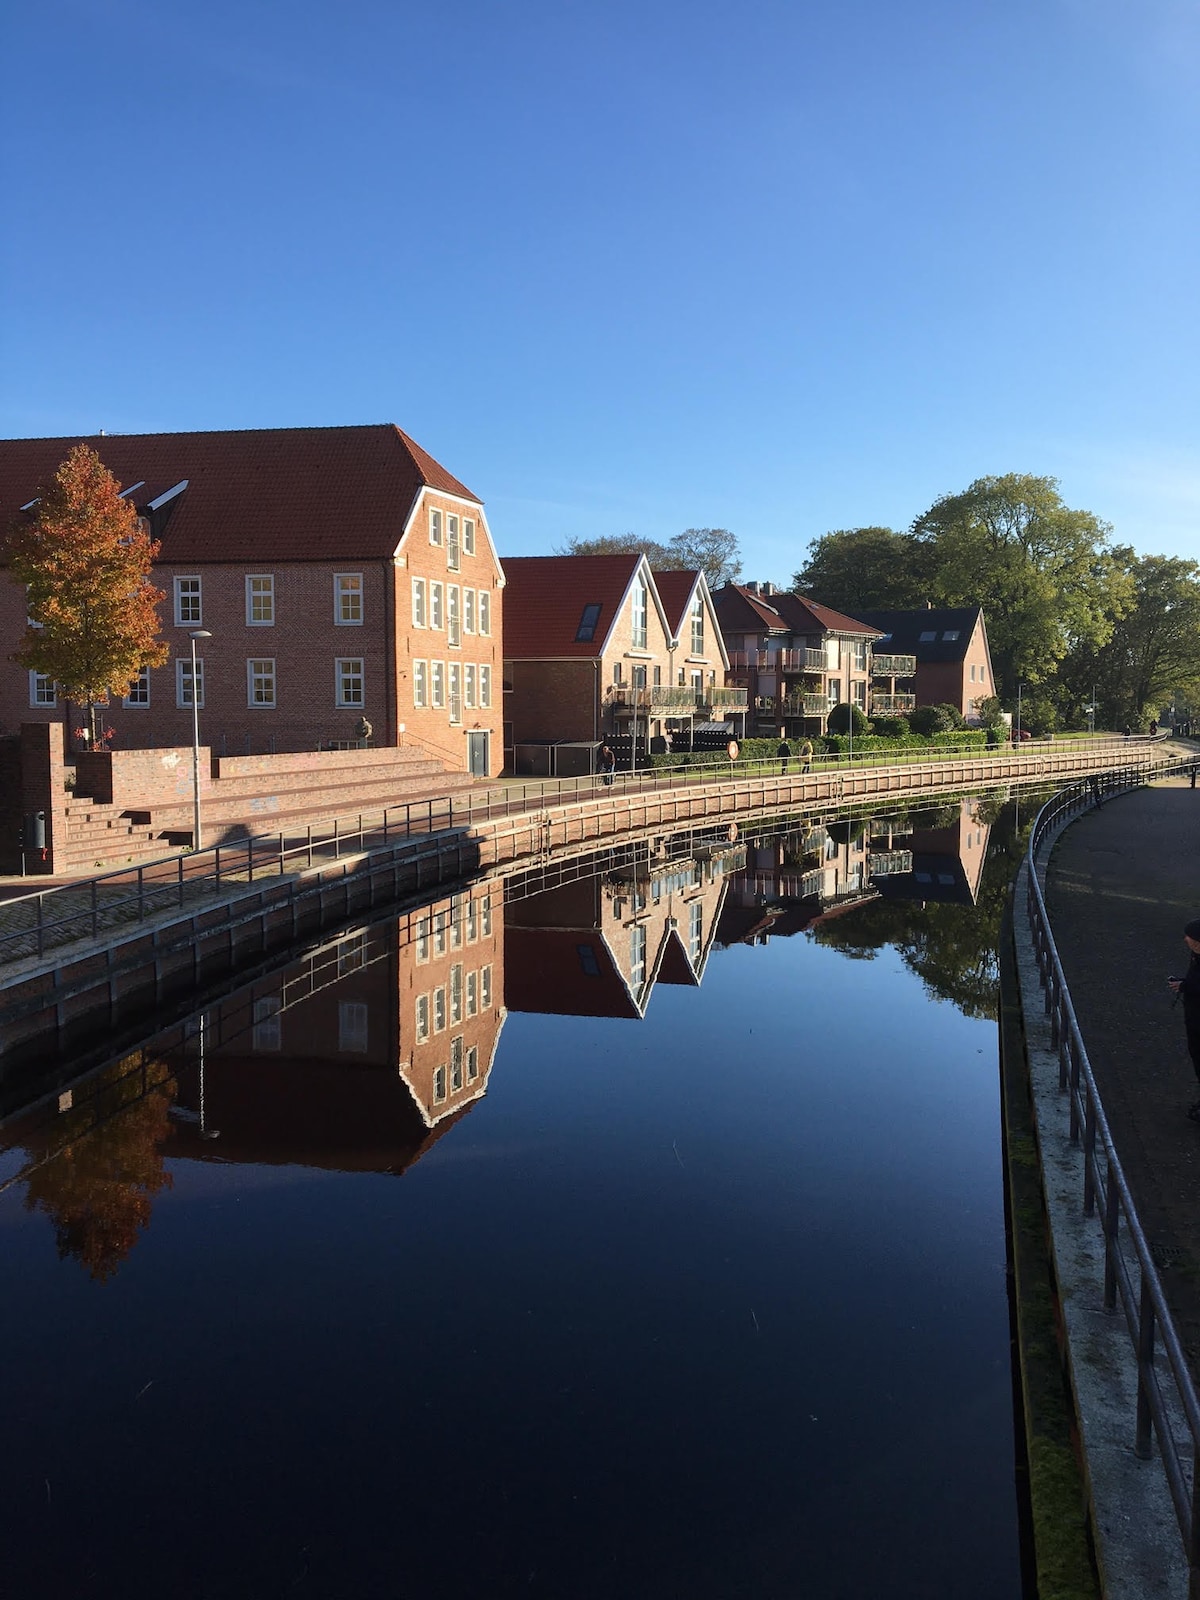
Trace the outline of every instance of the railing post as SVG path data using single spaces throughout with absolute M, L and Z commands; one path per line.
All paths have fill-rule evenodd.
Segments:
M 253 882 L 253 838 L 252 836 L 247 839 L 247 882 Z
M 280 876 L 284 876 L 285 866 L 285 842 L 282 830 L 279 836 L 279 870 Z
M 138 920 L 144 920 L 145 913 L 144 892 L 144 866 L 139 864 L 138 869 Z
M 1152 1412 L 1149 1396 L 1155 1341 L 1155 1315 L 1148 1276 L 1143 1272 L 1141 1276 L 1137 1354 L 1138 1364 L 1138 1387 L 1135 1454 L 1139 1459 L 1150 1459 L 1152 1452 Z
M 340 858 L 340 848 L 339 825 L 338 818 L 333 818 L 333 833 L 332 840 L 334 848 L 334 856 L 335 860 Z
M 179 855 L 178 860 L 178 902 L 181 907 L 184 902 L 184 855 Z
M 1106 1312 L 1115 1312 L 1117 1296 L 1117 1276 L 1115 1266 L 1119 1220 L 1119 1200 L 1113 1167 L 1111 1159 L 1106 1164 L 1105 1208 L 1103 1226 L 1105 1241 L 1105 1263 L 1103 1305 Z
M 39 958 L 44 955 L 44 893 L 39 893 L 37 897 L 37 941 Z
M 1089 1094 L 1086 1107 L 1083 1151 L 1084 1155 L 1084 1215 L 1090 1218 L 1095 1215 L 1095 1172 L 1094 1168 L 1097 1119 L 1094 1101 Z
M 307 866 L 311 869 L 313 862 L 313 833 L 311 821 L 307 826 Z
M 96 936 L 98 932 L 98 882 L 94 877 L 91 881 L 91 897 L 92 931 L 93 936 Z

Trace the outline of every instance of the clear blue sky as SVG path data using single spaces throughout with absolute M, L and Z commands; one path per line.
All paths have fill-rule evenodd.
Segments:
M 688 525 L 727 525 L 741 537 L 748 577 L 788 579 L 810 539 L 835 526 L 906 525 L 936 498 L 990 472 L 1057 475 L 1068 503 L 1095 511 L 1141 551 L 1200 556 L 1199 240 L 1200 226 L 1200 11 L 1192 0 L 688 0 L 446 0 L 419 6 L 399 0 L 41 0 L 10 8 L 3 38 L 5 203 L 0 434 L 17 435 L 396 421 L 484 498 L 502 554 L 544 554 L 567 536 L 633 531 L 663 540 Z

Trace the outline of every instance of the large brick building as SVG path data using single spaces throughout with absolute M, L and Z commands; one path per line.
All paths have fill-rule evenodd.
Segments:
M 220 754 L 299 750 L 353 740 L 364 715 L 378 744 L 416 743 L 457 769 L 488 776 L 500 770 L 500 646 L 503 576 L 479 498 L 392 424 L 352 427 L 106 436 L 88 439 L 162 545 L 152 578 L 165 595 L 159 616 L 172 655 L 164 667 L 149 671 L 104 713 L 119 747 L 186 745 L 191 740 L 191 633 L 199 629 L 197 683 L 202 740 Z M 24 592 L 11 581 L 0 581 L 0 732 L 12 732 L 23 722 L 81 718 L 59 702 L 55 687 L 7 660 L 25 630 Z M 6 521 L 29 512 L 78 438 L 0 441 L 0 508 Z

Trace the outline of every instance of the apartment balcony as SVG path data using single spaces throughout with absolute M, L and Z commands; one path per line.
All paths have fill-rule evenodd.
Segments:
M 835 703 L 827 693 L 802 693 L 785 696 L 779 703 L 784 715 L 795 716 L 825 716 Z
M 871 671 L 873 675 L 907 678 L 916 675 L 916 655 L 905 655 L 873 653 L 871 660 Z
M 731 709 L 744 712 L 748 706 L 748 691 L 745 687 L 719 686 L 709 686 L 706 692 L 706 702 L 715 709 Z
M 674 686 L 672 687 L 654 687 L 649 691 L 651 698 L 650 703 L 653 710 L 679 714 L 695 712 L 704 704 L 703 691 L 688 686 Z
M 892 693 L 872 692 L 870 699 L 870 711 L 872 715 L 892 715 L 907 714 L 916 709 L 916 693 Z
M 730 670 L 777 670 L 785 673 L 808 672 L 822 672 L 827 669 L 823 650 L 804 648 L 787 648 L 774 651 L 754 650 L 730 651 Z
M 607 703 L 618 712 L 649 711 L 651 704 L 651 689 L 644 687 L 635 687 L 628 685 L 610 686 L 607 692 Z

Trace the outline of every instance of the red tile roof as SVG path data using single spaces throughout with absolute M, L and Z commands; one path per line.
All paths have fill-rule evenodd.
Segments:
M 679 637 L 687 620 L 694 590 L 701 575 L 699 571 L 670 570 L 661 572 L 657 571 L 653 574 L 673 637 Z
M 759 596 L 739 585 L 728 584 L 713 593 L 714 604 L 723 630 L 728 633 L 755 632 L 763 629 L 803 634 L 832 632 L 878 636 L 879 630 L 863 622 L 791 593 L 774 592 L 769 596 Z
M 312 560 L 385 559 L 394 553 L 418 494 L 425 486 L 480 503 L 475 495 L 393 424 L 360 426 L 57 438 L 0 441 L 0 532 L 19 508 L 36 497 L 77 442 L 89 443 L 123 486 L 146 481 L 130 498 L 140 507 L 186 478 L 189 486 L 177 500 L 162 534 L 162 562 L 183 563 Z
M 598 657 L 641 558 L 636 552 L 612 555 L 505 558 L 504 653 L 507 658 L 521 660 Z M 576 641 L 585 605 L 599 604 L 601 608 L 591 641 Z

